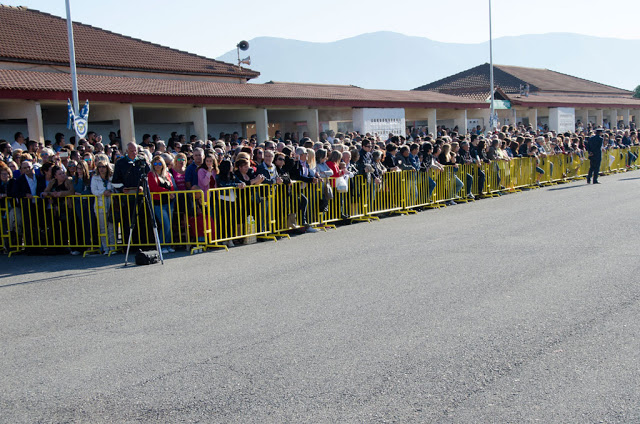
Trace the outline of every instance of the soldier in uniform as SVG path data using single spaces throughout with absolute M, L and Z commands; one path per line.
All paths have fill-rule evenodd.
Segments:
M 591 183 L 591 179 L 593 176 L 593 184 L 599 184 L 598 179 L 599 171 L 602 158 L 602 153 L 603 139 L 602 134 L 604 130 L 602 127 L 598 127 L 594 136 L 590 137 L 586 146 L 588 153 L 590 161 L 590 166 L 587 179 L 587 184 Z

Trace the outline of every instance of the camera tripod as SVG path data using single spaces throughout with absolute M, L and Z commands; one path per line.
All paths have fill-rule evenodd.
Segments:
M 164 264 L 164 262 L 158 234 L 156 218 L 152 206 L 152 198 L 148 184 L 148 178 L 146 174 L 142 173 L 139 182 L 138 186 L 143 188 L 142 193 L 140 190 L 136 193 L 135 206 L 131 216 L 129 236 L 128 240 L 124 266 L 128 266 L 128 259 L 133 233 L 138 224 L 137 218 L 141 207 L 144 207 L 140 204 L 143 203 L 146 207 L 146 211 L 151 218 L 153 229 L 153 233 L 155 241 L 155 245 L 159 255 L 161 263 Z

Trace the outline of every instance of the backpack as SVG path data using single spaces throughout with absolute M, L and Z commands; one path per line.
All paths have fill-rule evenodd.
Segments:
M 138 250 L 135 256 L 135 263 L 138 265 L 147 265 L 157 263 L 159 260 L 159 254 L 157 250 L 153 250 L 147 251 Z

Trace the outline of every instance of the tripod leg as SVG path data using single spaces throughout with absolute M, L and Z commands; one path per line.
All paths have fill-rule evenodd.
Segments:
M 143 183 L 143 188 L 144 194 L 146 201 L 146 206 L 147 212 L 151 218 L 156 248 L 159 254 L 161 264 L 164 264 L 164 260 L 158 234 L 157 225 L 155 214 L 151 205 L 152 199 L 150 191 L 148 185 L 148 181 L 145 179 Z
M 144 173 L 140 178 L 139 187 L 143 188 L 142 192 L 138 191 L 135 198 L 135 204 L 134 211 L 131 217 L 131 224 L 125 259 L 125 267 L 128 263 L 128 257 L 132 240 L 133 231 L 137 228 L 138 220 L 137 222 L 140 205 L 140 202 L 146 202 L 146 211 L 151 219 L 153 227 L 153 233 L 155 240 L 155 245 L 159 255 L 162 264 L 164 264 L 164 259 L 163 257 L 157 229 L 157 225 L 155 215 L 152 206 L 152 197 L 149 189 L 147 177 Z
M 133 232 L 137 225 L 137 219 L 138 213 L 139 201 L 142 200 L 139 196 L 139 194 L 136 194 L 134 210 L 131 216 L 130 221 L 130 231 L 127 246 L 125 258 L 125 266 L 129 265 L 128 264 L 128 258 L 131 244 L 132 240 L 132 236 Z

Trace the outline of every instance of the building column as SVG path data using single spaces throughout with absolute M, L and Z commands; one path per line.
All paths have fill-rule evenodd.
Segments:
M 433 134 L 434 140 L 437 138 L 437 109 L 433 108 L 435 109 L 428 109 L 427 111 L 428 133 L 429 133 Z
M 254 113 L 254 119 L 256 127 L 256 133 L 258 144 L 269 140 L 268 125 L 268 114 L 266 108 L 257 108 Z
M 618 123 L 617 114 L 617 110 L 612 108 L 609 112 L 607 119 L 608 119 L 610 128 L 612 130 L 617 128 L 617 121 Z
M 596 121 L 595 123 L 596 127 L 602 127 L 603 125 L 604 115 L 604 111 L 601 109 L 597 109 L 596 112 Z
M 41 107 L 39 102 L 33 102 L 33 104 L 28 108 L 26 116 L 27 116 L 27 121 L 29 136 L 29 138 L 40 142 L 44 143 L 44 131 L 42 115 Z
M 527 110 L 527 115 L 529 122 L 529 123 L 532 127 L 533 130 L 536 131 L 538 127 L 537 125 L 537 121 L 538 113 L 537 108 L 531 108 Z
M 637 109 L 633 111 L 634 121 L 636 128 L 637 131 L 639 127 L 640 129 L 640 109 Z
M 457 126 L 458 128 L 458 133 L 461 135 L 466 135 L 467 133 L 467 112 L 465 108 L 464 110 L 460 110 L 456 111 L 456 114 L 454 120 L 454 127 Z
M 11 105 L 5 109 L 0 109 L 0 119 L 27 119 L 28 137 L 29 139 L 44 143 L 44 131 L 41 107 L 40 103 L 36 101 L 20 101 L 22 102 L 11 103 Z
M 194 107 L 188 111 L 189 117 L 188 122 L 193 122 L 195 132 L 199 139 L 206 141 L 208 136 L 207 119 L 207 112 L 205 107 Z
M 518 122 L 518 118 L 517 111 L 514 107 L 512 110 L 512 119 L 514 127 L 516 127 Z
M 123 147 L 131 141 L 136 142 L 135 131 L 134 117 L 132 104 L 121 103 L 103 106 L 102 105 L 92 108 L 89 117 L 91 121 L 105 121 L 118 120 L 119 123 L 121 139 Z M 91 128 L 91 124 L 89 122 L 89 128 Z
M 129 141 L 136 142 L 134 117 L 132 104 L 123 104 L 121 107 L 121 111 L 118 118 L 120 127 L 121 140 L 125 140 Z
M 486 129 L 484 130 L 489 130 L 490 110 L 491 109 L 481 109 L 481 110 L 480 114 L 483 120 L 483 127 Z
M 624 109 L 623 111 L 622 109 L 623 120 L 625 127 L 628 127 L 630 123 L 630 110 L 628 109 Z

